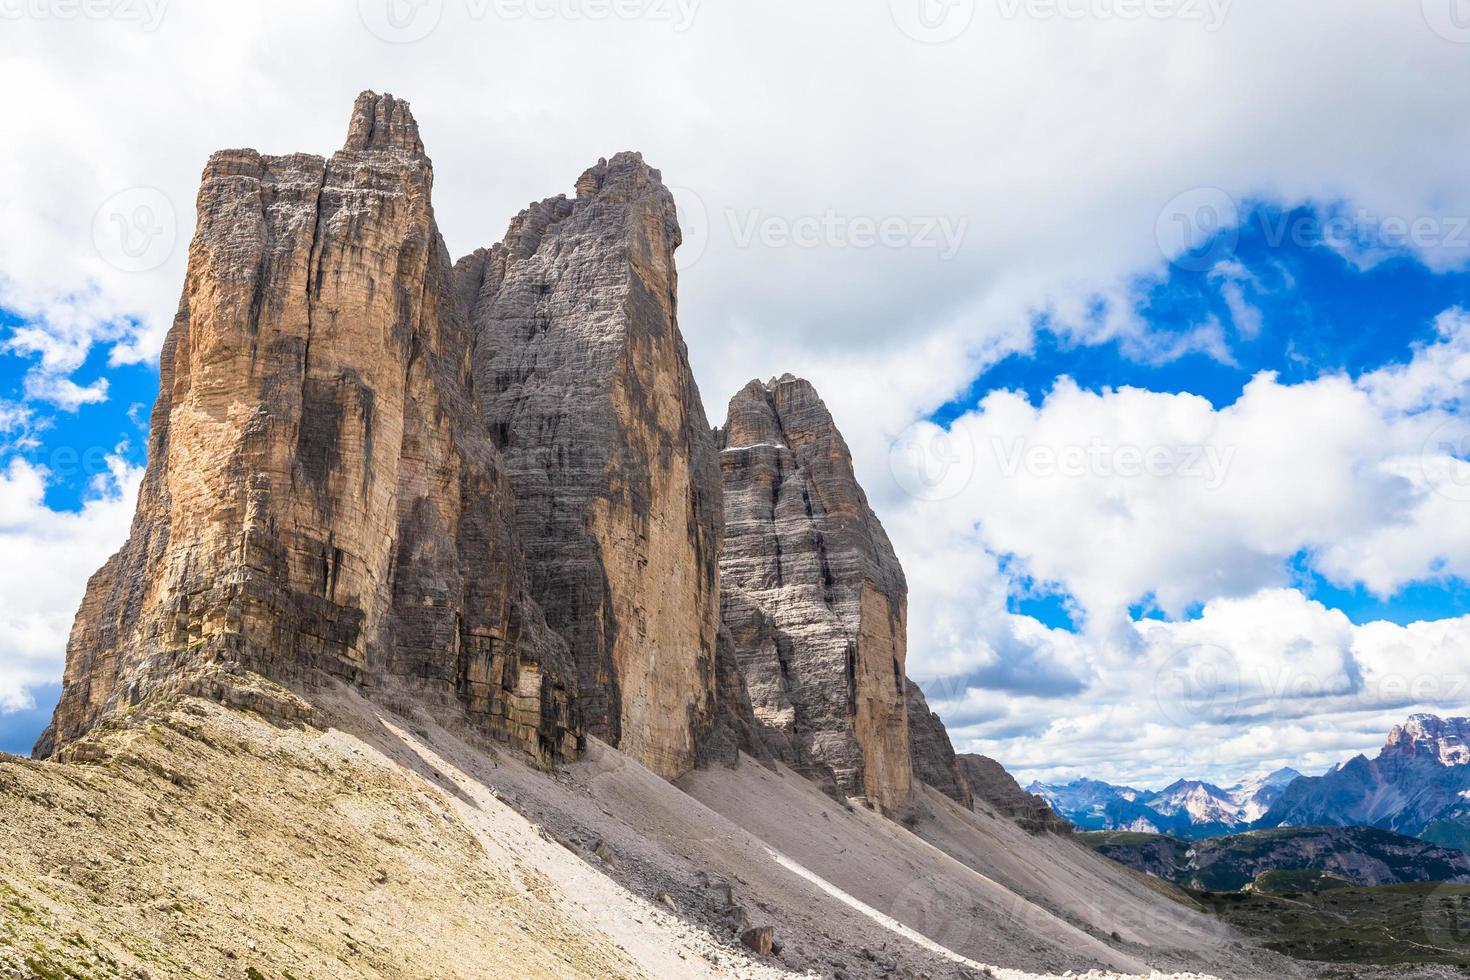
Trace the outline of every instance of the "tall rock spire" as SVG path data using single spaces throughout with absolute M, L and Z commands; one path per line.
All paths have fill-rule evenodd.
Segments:
M 549 759 L 574 750 L 578 737 L 569 654 L 529 595 L 503 467 L 473 398 L 468 325 L 431 207 L 432 171 L 407 102 L 364 92 L 355 105 L 346 146 L 328 160 L 313 155 L 264 156 L 250 149 L 216 152 L 204 171 L 184 296 L 161 357 L 161 391 L 152 416 L 148 465 L 129 541 L 91 580 L 71 637 L 61 702 L 37 753 L 48 754 L 105 716 L 159 689 L 186 688 L 205 669 L 246 669 L 289 683 L 336 678 L 383 697 L 408 698 L 451 709 Z
M 845 794 L 869 798 L 890 812 L 900 809 L 910 798 L 913 778 L 905 687 L 906 582 L 890 544 L 855 477 L 847 445 L 811 384 L 787 375 L 764 384 L 753 381 L 733 397 L 721 436 L 726 538 L 721 563 L 723 615 L 743 671 L 755 713 L 773 755 L 816 777 L 830 771 Z
M 526 548 L 534 594 L 573 651 L 587 728 L 666 777 L 678 776 L 696 764 L 700 735 L 712 723 L 716 693 L 721 495 L 717 456 L 677 324 L 677 275 L 673 256 L 681 238 L 672 197 L 655 171 L 635 153 L 621 153 L 588 169 L 576 183 L 576 198 L 557 197 L 532 205 L 513 221 L 503 242 L 463 258 L 456 266 L 458 286 L 471 309 L 476 387 L 516 495 L 520 536 Z

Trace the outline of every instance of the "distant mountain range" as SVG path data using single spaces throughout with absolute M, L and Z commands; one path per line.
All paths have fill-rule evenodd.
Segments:
M 1258 822 L 1258 826 L 1357 825 L 1376 827 L 1454 847 L 1470 847 L 1470 719 L 1419 714 L 1394 728 L 1375 759 L 1360 755 L 1320 777 L 1304 777 L 1290 783 Z
M 1375 759 L 1359 755 L 1321 776 L 1309 777 L 1287 767 L 1227 789 L 1200 780 L 1180 780 L 1157 792 L 1084 779 L 1061 785 L 1033 782 L 1027 789 L 1045 799 L 1057 813 L 1083 831 L 1122 830 L 1194 840 L 1265 828 L 1320 826 L 1379 828 L 1444 846 L 1470 850 L 1470 719 L 1417 714 L 1392 729 Z
M 1376 828 L 1358 827 L 1309 827 L 1256 830 L 1241 834 L 1189 842 L 1162 835 L 1114 831 L 1085 833 L 1079 838 L 1100 853 L 1130 867 L 1185 887 L 1217 892 L 1237 891 L 1253 887 L 1271 891 L 1283 885 L 1302 890 L 1315 890 L 1332 883 L 1370 886 L 1428 882 L 1470 883 L 1470 854 Z
M 1223 835 L 1249 828 L 1267 812 L 1286 787 L 1302 776 L 1295 769 L 1283 768 L 1226 789 L 1200 780 L 1179 780 L 1160 791 L 1154 792 L 1085 779 L 1062 785 L 1033 782 L 1026 790 L 1044 798 L 1057 813 L 1083 831 L 1120 830 L 1194 838 Z

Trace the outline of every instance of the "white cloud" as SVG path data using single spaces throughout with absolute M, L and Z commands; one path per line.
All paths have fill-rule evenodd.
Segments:
M 1182 776 L 1203 777 L 1227 785 L 1266 766 L 1291 764 L 1311 773 L 1381 744 L 1391 726 L 1416 710 L 1463 713 L 1470 700 L 1470 617 L 1404 626 L 1380 622 L 1355 627 L 1344 615 L 1289 589 L 1266 589 L 1245 598 L 1210 601 L 1197 620 L 1172 623 L 1144 621 L 1133 626 L 1138 642 L 1130 648 L 1029 626 L 1038 645 L 1059 644 L 1073 647 L 1062 655 L 1079 659 L 1093 680 L 1088 692 L 1062 701 L 931 683 L 941 696 L 930 702 L 949 721 L 957 747 L 995 754 L 1025 778 L 1066 779 L 1083 776 L 1159 786 Z
M 1386 591 L 1405 580 L 1458 569 L 1468 559 L 1462 503 L 1425 485 L 1461 470 L 1437 445 L 1456 445 L 1447 398 L 1463 368 L 1464 331 L 1454 327 L 1404 371 L 1290 387 L 1264 375 L 1230 408 L 1217 412 L 1200 398 L 1127 390 L 1097 395 L 1061 384 L 1040 409 L 1000 392 L 961 425 L 980 452 L 971 494 L 921 507 L 889 479 L 889 441 L 1008 352 L 1030 350 L 1035 315 L 1079 343 L 1117 337 L 1130 356 L 1156 363 L 1194 350 L 1230 362 L 1230 337 L 1218 321 L 1160 336 L 1138 315 L 1136 281 L 1166 268 L 1157 232 L 1166 204 L 1193 188 L 1216 188 L 1235 201 L 1320 202 L 1405 219 L 1470 215 L 1464 146 L 1445 150 L 1470 110 L 1464 50 L 1433 33 L 1415 3 L 1234 4 L 1217 31 L 1192 22 L 1012 18 L 981 4 L 975 22 L 946 45 L 919 44 L 896 26 L 886 3 L 756 1 L 697 5 L 692 24 L 473 16 L 495 6 L 446 0 L 442 20 L 418 43 L 388 44 L 358 18 L 364 4 L 169 2 L 159 23 L 24 16 L 0 32 L 0 85 L 27 95 L 6 107 L 7 153 L 0 156 L 0 303 L 36 326 L 13 337 L 12 351 L 35 359 L 27 394 L 74 408 L 105 393 L 71 377 L 98 344 L 119 364 L 155 357 L 178 302 L 198 174 L 210 151 L 229 146 L 327 153 L 340 143 L 353 96 L 367 86 L 412 100 L 436 166 L 436 211 L 455 255 L 496 240 L 524 202 L 562 191 L 600 155 L 635 147 L 710 218 L 704 255 L 682 273 L 681 320 L 712 421 L 745 380 L 793 370 L 817 384 L 853 446 L 860 476 L 894 536 L 912 580 L 915 669 L 1033 685 L 1035 693 L 973 692 L 974 711 L 1084 737 L 1110 730 L 1105 703 L 1073 696 L 1066 719 L 1045 691 L 1139 680 L 1124 668 L 1145 644 L 1121 614 L 1144 593 L 1169 610 L 1283 585 L 1282 557 L 1309 546 L 1326 573 Z M 120 536 L 129 501 L 109 498 L 74 516 L 53 513 L 19 489 L 40 477 L 13 464 L 5 485 L 22 507 L 8 533 L 24 548 L 71 529 L 47 570 L 45 626 L 22 632 L 54 677 L 64 632 L 86 577 Z M 934 248 L 740 247 L 730 228 L 755 213 L 789 221 L 830 211 L 846 218 L 969 219 L 959 252 L 946 262 Z M 1082 638 L 1004 614 L 1009 577 L 996 568 L 995 552 L 1010 552 L 1034 577 L 1066 584 L 1094 627 Z M 1111 475 L 1003 478 L 995 447 L 1026 446 L 1112 446 Z M 1171 473 L 1118 476 L 1119 448 L 1211 446 L 1226 468 L 1223 483 Z M 129 190 L 174 232 L 145 262 L 96 235 L 138 216 L 105 210 Z M 1438 269 L 1463 267 L 1467 256 L 1447 221 L 1442 235 L 1406 247 Z M 1230 305 L 1237 332 L 1253 330 L 1247 288 Z M 1168 725 L 1147 737 L 1178 744 Z M 1304 728 L 1295 745 L 1326 737 Z
M 0 82 L 29 96 L 7 112 L 8 139 L 27 150 L 0 158 L 1 299 L 72 341 L 117 344 L 120 359 L 154 356 L 177 303 L 199 169 L 213 149 L 248 144 L 269 152 L 334 149 L 357 88 L 388 89 L 413 101 L 438 170 L 436 197 L 442 225 L 456 255 L 496 239 L 523 203 L 564 190 L 599 155 L 634 147 L 705 205 L 709 247 L 686 275 L 680 312 L 712 416 L 745 380 L 793 370 L 811 377 L 853 429 L 885 430 L 858 447 L 866 471 L 882 464 L 885 437 L 964 386 L 997 352 L 1028 347 L 1030 314 L 1044 310 L 1081 336 L 1139 335 L 1128 282 L 1164 266 L 1155 231 L 1166 203 L 1190 188 L 1219 188 L 1237 200 L 1327 201 L 1386 217 L 1470 215 L 1461 154 L 1444 150 L 1470 105 L 1461 49 L 1432 32 L 1416 5 L 1354 0 L 1334 5 L 1330 18 L 1310 4 L 1231 4 L 1219 29 L 1183 18 L 1129 20 L 1011 15 L 981 4 L 971 25 L 946 45 L 921 44 L 900 30 L 885 3 L 697 3 L 684 20 L 497 17 L 498 5 L 452 1 L 415 7 L 414 16 L 444 11 L 416 43 L 388 44 L 362 21 L 358 4 L 312 5 L 273 0 L 244 9 L 202 0 L 172 0 L 159 21 L 29 16 L 7 21 L 0 47 Z M 731 229 L 754 213 L 787 221 L 831 212 L 845 219 L 969 220 L 960 253 L 948 262 L 933 248 L 740 247 Z M 157 191 L 154 217 L 170 215 L 173 247 L 153 266 L 93 241 L 100 211 L 128 189 Z M 1413 249 L 1443 268 L 1466 260 L 1450 231 Z M 1193 340 L 1220 355 L 1229 353 L 1207 330 Z
M 1259 766 L 1260 730 L 1283 730 L 1275 755 L 1311 768 L 1335 752 L 1370 747 L 1411 708 L 1457 712 L 1470 710 L 1470 617 L 1401 627 L 1385 622 L 1361 626 L 1290 589 L 1289 560 L 1302 551 L 1327 579 L 1389 597 L 1406 584 L 1470 574 L 1470 425 L 1458 409 L 1470 392 L 1470 318 L 1452 310 L 1438 319 L 1438 336 L 1402 364 L 1350 378 L 1338 375 L 1291 386 L 1266 373 L 1249 382 L 1237 403 L 1218 409 L 1200 397 L 1130 389 L 1086 391 L 1063 378 L 1038 407 L 1014 392 L 994 391 L 950 427 L 950 452 L 969 479 L 938 499 L 910 498 L 884 515 L 910 582 L 910 672 L 928 682 L 940 712 L 976 745 L 1021 768 L 1140 778 L 1140 773 L 1236 777 Z M 1084 631 L 1076 636 L 1006 612 L 1006 599 L 1021 574 L 1070 594 Z M 1150 604 L 1177 622 L 1131 621 L 1130 606 Z M 912 485 L 907 456 L 898 456 L 900 482 Z M 1161 675 L 1182 690 L 1158 692 Z
M 1442 458 L 1435 448 L 1435 432 L 1457 434 L 1462 418 L 1442 407 L 1470 390 L 1470 318 L 1442 316 L 1439 342 L 1421 347 L 1409 363 L 1353 379 L 1339 375 L 1292 386 L 1263 373 L 1249 383 L 1236 403 L 1217 410 L 1202 397 L 1133 389 L 1089 391 L 1061 378 L 1039 407 L 1010 391 L 994 391 L 950 427 L 958 451 L 973 459 L 973 475 L 963 491 L 937 502 L 912 499 L 888 512 L 902 557 L 913 563 L 915 602 L 923 606 L 950 587 L 948 556 L 980 546 L 1042 583 L 1054 583 L 1076 599 L 1093 632 L 1113 631 L 1136 603 L 1149 601 L 1175 619 L 1198 603 L 1289 583 L 1287 560 L 1303 550 L 1337 584 L 1362 583 L 1385 598 L 1406 584 L 1451 575 L 1470 577 L 1470 511 L 1454 482 L 1441 484 L 1435 458 L 1458 474 L 1464 465 Z M 931 575 L 923 574 L 930 554 L 940 556 Z
M 66 640 L 88 578 L 125 541 L 142 472 L 119 457 L 110 457 L 108 472 L 95 479 L 92 492 L 78 511 L 56 511 L 45 505 L 47 471 L 15 457 L 0 475 L 0 551 L 6 558 L 0 565 L 0 690 L 0 713 L 31 707 L 29 688 L 60 679 Z

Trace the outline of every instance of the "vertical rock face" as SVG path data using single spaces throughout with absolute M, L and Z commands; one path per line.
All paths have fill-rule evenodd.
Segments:
M 973 799 L 966 777 L 961 768 L 946 730 L 939 716 L 931 712 L 921 688 L 911 680 L 906 679 L 907 718 L 914 777 L 920 780 L 949 797 L 967 809 L 972 807 Z
M 248 149 L 216 153 L 205 167 L 183 301 L 162 354 L 160 395 L 153 413 L 148 466 L 130 539 L 91 581 L 70 641 L 63 693 L 43 754 L 83 732 L 102 716 L 209 663 L 228 663 L 286 682 L 329 675 L 378 693 L 455 704 L 484 727 L 519 741 L 544 759 L 574 750 L 577 734 L 569 653 L 530 597 L 515 528 L 513 498 L 472 393 L 470 333 L 430 202 L 432 171 L 407 103 L 365 92 L 355 106 L 345 147 L 329 159 L 308 155 L 264 156 Z
M 1057 814 L 1040 795 L 1025 792 L 1011 775 L 997 762 L 989 757 L 971 754 L 962 754 L 957 757 L 963 774 L 973 794 L 975 806 L 985 805 L 993 808 L 1000 814 L 1009 818 L 1033 835 L 1043 833 L 1070 834 L 1073 829 L 1071 824 Z
M 720 434 L 727 536 L 721 562 L 724 620 L 731 633 L 755 711 L 773 755 L 813 775 L 829 770 L 845 793 L 869 799 L 892 811 L 910 798 L 912 775 L 905 684 L 906 584 L 898 562 L 853 473 L 849 450 L 812 385 L 788 375 L 767 383 L 752 382 L 731 400 L 727 422 Z
M 457 286 L 470 307 L 476 345 L 475 384 L 516 496 L 520 535 L 528 557 L 533 590 L 551 625 L 568 640 L 574 658 L 587 728 L 668 778 L 694 766 L 699 735 L 713 720 L 719 616 L 718 554 L 722 520 L 718 460 L 677 325 L 675 250 L 681 238 L 671 194 L 637 154 L 624 153 L 597 164 L 577 181 L 575 199 L 558 197 L 533 205 L 514 220 L 503 242 L 465 257 L 456 267 Z

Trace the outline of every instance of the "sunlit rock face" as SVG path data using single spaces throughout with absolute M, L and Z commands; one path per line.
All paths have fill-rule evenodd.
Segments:
M 823 403 L 810 383 L 788 375 L 765 383 L 751 382 L 731 400 L 725 426 L 719 431 L 725 502 L 725 545 L 721 562 L 724 615 L 763 735 L 774 756 L 817 778 L 829 773 L 846 795 L 869 799 L 889 811 L 900 809 L 910 797 L 913 779 L 905 691 L 906 585 L 901 567 L 855 476 L 847 446 Z
M 147 471 L 128 543 L 91 579 L 71 636 L 63 692 L 52 727 L 36 748 L 43 756 L 158 688 L 187 687 L 207 668 L 249 669 L 281 682 L 340 680 L 378 696 L 445 708 L 550 760 L 576 751 L 575 680 L 565 642 L 548 628 L 529 591 L 514 519 L 514 497 L 471 385 L 471 333 L 431 204 L 432 170 L 407 103 L 365 92 L 354 107 L 346 145 L 329 158 L 229 150 L 213 154 L 204 171 L 182 303 L 161 355 L 161 389 L 152 417 Z

